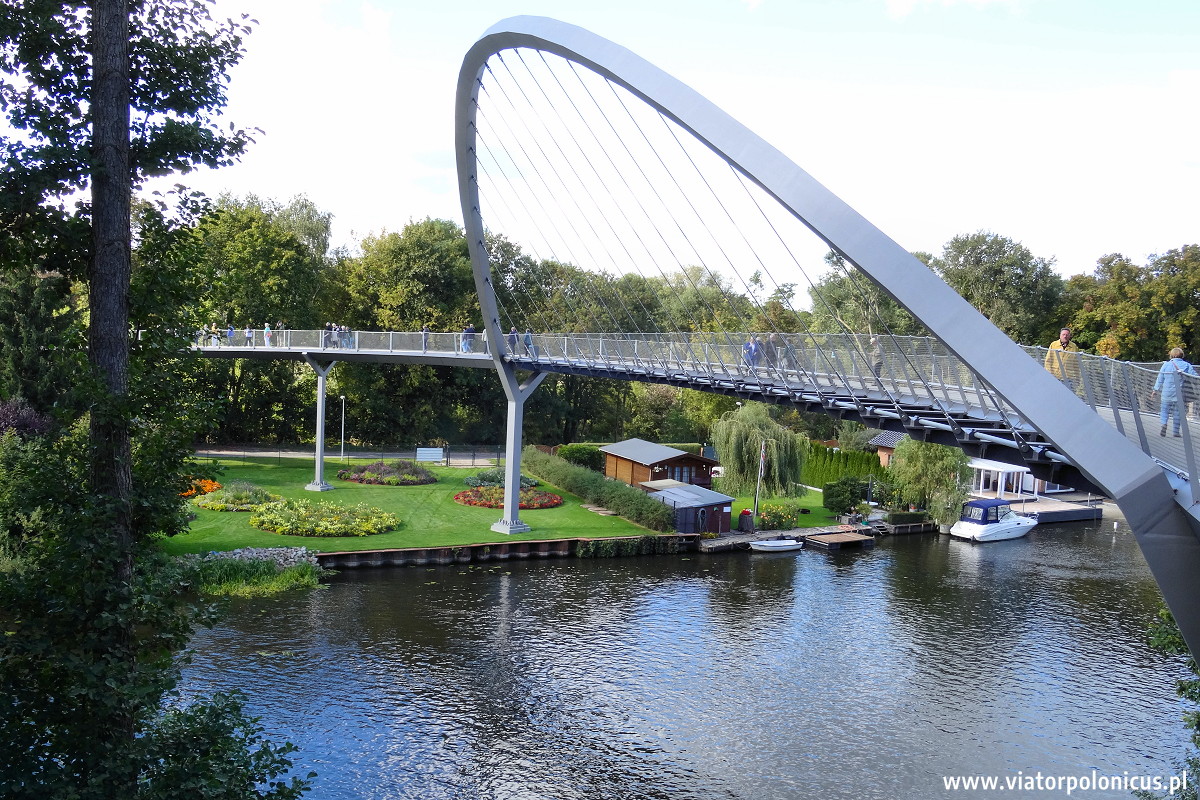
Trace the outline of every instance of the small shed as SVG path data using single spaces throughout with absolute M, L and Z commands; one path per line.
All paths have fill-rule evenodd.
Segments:
M 677 533 L 703 533 L 707 532 L 721 534 L 729 532 L 731 528 L 732 497 L 694 485 L 683 485 L 652 492 L 649 496 L 675 509 L 675 525 Z
M 669 479 L 710 489 L 712 482 L 712 468 L 719 463 L 713 459 L 640 439 L 634 438 L 599 448 L 605 454 L 604 475 L 636 487 L 641 487 L 645 482 Z
M 877 453 L 881 465 L 885 467 L 889 466 L 891 460 L 897 445 L 907 434 L 899 431 L 882 431 L 868 442 L 868 444 L 877 448 Z

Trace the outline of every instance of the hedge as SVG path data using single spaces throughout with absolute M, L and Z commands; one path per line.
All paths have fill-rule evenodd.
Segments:
M 864 479 L 871 475 L 883 479 L 887 476 L 886 468 L 880 464 L 877 454 L 858 451 L 845 451 L 832 449 L 811 441 L 801 474 L 801 483 L 810 486 L 820 487 L 849 476 Z
M 530 472 L 546 482 L 578 496 L 588 502 L 600 505 L 637 524 L 656 531 L 674 531 L 674 510 L 650 497 L 647 493 L 619 481 L 611 480 L 592 470 L 572 464 L 561 458 L 543 453 L 530 446 L 522 451 L 522 464 Z
M 555 455 L 574 465 L 585 467 L 597 472 L 602 472 L 604 467 L 604 455 L 596 445 L 586 444 L 567 444 L 558 448 Z

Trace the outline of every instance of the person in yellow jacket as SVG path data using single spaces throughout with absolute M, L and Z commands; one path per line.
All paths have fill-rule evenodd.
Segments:
M 1080 364 L 1078 356 L 1065 355 L 1068 353 L 1080 353 L 1080 348 L 1071 341 L 1072 333 L 1069 328 L 1061 328 L 1058 340 L 1053 342 L 1049 347 L 1044 362 L 1044 368 L 1074 391 L 1076 383 L 1080 375 Z

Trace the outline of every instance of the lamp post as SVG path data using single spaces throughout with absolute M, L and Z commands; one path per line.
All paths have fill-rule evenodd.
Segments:
M 340 395 L 341 405 L 341 458 L 345 463 L 345 395 Z

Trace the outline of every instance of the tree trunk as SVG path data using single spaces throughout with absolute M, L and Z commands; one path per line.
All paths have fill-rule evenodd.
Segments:
M 96 522 L 96 534 L 110 536 L 114 553 L 110 603 L 119 603 L 130 592 L 133 574 L 132 485 L 130 428 L 127 403 L 129 372 L 129 307 L 131 231 L 130 224 L 131 180 L 129 153 L 130 116 L 129 17 L 127 0 L 92 0 L 93 81 L 91 102 L 92 124 L 92 212 L 93 252 L 89 270 L 89 303 L 88 356 L 94 379 L 99 383 L 100 395 L 93 402 L 90 423 L 90 483 L 101 512 Z M 110 748 L 121 749 L 121 739 L 133 739 L 135 720 L 132 704 L 115 712 L 109 730 L 96 732 Z M 133 630 L 113 631 L 121 645 L 117 658 L 135 658 Z M 114 777 L 113 789 L 131 796 L 136 775 Z M 115 625 L 129 627 L 132 615 L 128 611 L 109 614 Z

